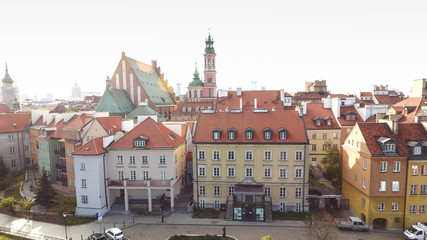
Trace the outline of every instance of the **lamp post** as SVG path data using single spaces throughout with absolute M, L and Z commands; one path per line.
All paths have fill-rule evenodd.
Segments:
M 68 239 L 67 232 L 66 218 L 67 214 L 66 212 L 63 212 L 62 217 L 63 215 L 64 221 L 65 234 L 66 238 L 65 239 L 67 240 Z

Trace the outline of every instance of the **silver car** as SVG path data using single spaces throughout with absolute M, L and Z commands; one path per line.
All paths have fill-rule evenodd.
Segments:
M 117 240 L 120 239 L 125 239 L 125 238 L 123 234 L 122 230 L 121 230 L 118 228 L 110 228 L 105 231 L 105 236 L 109 239 Z

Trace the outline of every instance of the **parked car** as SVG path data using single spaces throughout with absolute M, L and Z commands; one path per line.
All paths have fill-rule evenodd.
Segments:
M 105 236 L 109 239 L 117 240 L 124 239 L 125 239 L 124 235 L 123 234 L 122 230 L 121 230 L 118 228 L 110 228 L 105 231 Z
M 104 240 L 106 239 L 104 234 L 102 233 L 95 233 L 93 234 L 89 236 L 88 235 L 88 240 Z
M 368 231 L 369 229 L 369 228 L 360 218 L 356 217 L 350 217 L 347 219 L 336 218 L 335 220 L 338 228 L 342 230 L 349 230 Z
M 427 230 L 427 226 L 424 224 L 420 222 L 418 222 L 417 225 L 412 225 L 412 227 L 404 231 L 404 234 L 406 239 L 423 240 L 425 239 L 425 237 Z

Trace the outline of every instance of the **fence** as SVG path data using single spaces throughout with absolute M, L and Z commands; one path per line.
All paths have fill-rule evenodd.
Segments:
M 64 238 L 60 238 L 48 236 L 36 233 L 34 233 L 18 230 L 2 227 L 0 227 L 0 233 L 3 233 L 9 235 L 26 238 L 29 239 L 51 240 L 64 240 Z

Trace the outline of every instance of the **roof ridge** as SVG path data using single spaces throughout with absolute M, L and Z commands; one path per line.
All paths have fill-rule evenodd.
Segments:
M 160 128 L 159 128 L 158 124 L 161 124 L 157 122 L 156 122 L 150 117 L 149 117 L 152 121 L 153 123 L 156 127 L 160 133 L 162 137 L 167 143 L 169 146 L 170 147 L 172 147 L 172 143 L 171 145 L 170 143 L 164 135 Z M 163 124 L 162 126 L 166 128 Z

